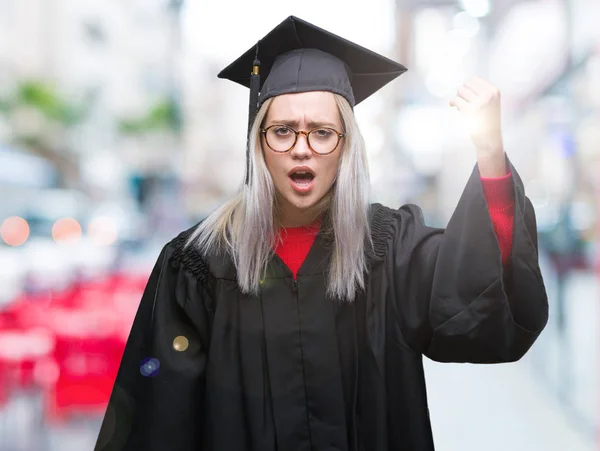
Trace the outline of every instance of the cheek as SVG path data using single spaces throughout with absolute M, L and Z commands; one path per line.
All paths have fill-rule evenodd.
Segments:
M 277 155 L 272 153 L 264 153 L 264 160 L 268 170 L 274 180 L 276 180 L 282 177 L 284 162 L 284 156 Z
M 337 158 L 327 162 L 327 164 L 324 168 L 324 174 L 327 180 L 328 184 L 332 184 L 336 176 L 339 162 L 339 158 Z

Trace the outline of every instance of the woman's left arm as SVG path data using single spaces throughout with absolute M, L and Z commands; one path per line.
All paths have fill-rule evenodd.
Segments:
M 481 178 L 482 186 L 493 226 L 501 250 L 503 266 L 507 269 L 512 249 L 512 240 L 514 224 L 514 203 L 512 174 L 507 174 L 506 176 L 497 178 Z
M 394 279 L 392 295 L 396 300 L 401 326 L 408 343 L 412 348 L 436 361 L 453 362 L 492 363 L 516 361 L 526 353 L 546 325 L 548 318 L 548 305 L 546 292 L 538 261 L 537 227 L 533 206 L 525 194 L 523 184 L 518 173 L 503 151 L 499 121 L 499 93 L 476 78 L 459 89 L 459 96 L 451 101 L 475 124 L 471 136 L 477 150 L 477 162 L 446 229 L 433 229 L 425 225 L 420 210 L 415 206 L 405 206 L 391 215 L 393 236 L 391 263 Z M 501 177 L 511 173 L 508 189 L 512 194 L 512 236 L 509 255 L 502 255 L 501 242 L 496 235 L 498 228 L 484 189 L 484 179 Z
M 477 156 L 477 163 L 486 199 L 494 228 L 502 251 L 503 263 L 507 266 L 512 245 L 512 234 L 514 214 L 514 199 L 512 195 L 510 175 L 507 171 L 506 157 L 503 144 L 501 121 L 501 96 L 498 88 L 480 77 L 474 77 L 458 88 L 456 96 L 450 100 L 450 105 L 457 108 L 468 123 L 471 139 L 475 147 Z
M 503 362 L 520 359 L 533 343 L 547 322 L 548 316 L 547 296 L 538 263 L 537 227 L 533 207 L 525 195 L 521 179 L 505 153 L 502 139 L 499 88 L 480 78 L 475 76 L 458 89 L 456 97 L 450 101 L 469 123 L 470 136 L 476 150 L 477 164 L 456 210 L 446 230 L 437 255 L 436 268 L 430 301 L 429 315 L 433 332 L 427 355 L 439 361 Z M 501 231 L 502 206 L 512 213 L 511 237 L 499 237 Z M 490 189 L 492 180 L 511 174 L 510 179 L 505 181 L 503 199 L 494 198 Z M 484 289 L 466 304 L 462 304 L 463 294 L 472 290 L 477 285 Z M 492 233 L 497 240 L 503 253 L 501 263 L 492 257 L 496 252 Z M 481 202 L 484 198 L 487 209 L 484 213 Z M 447 270 L 456 263 L 458 271 Z M 453 297 L 452 307 L 446 302 Z M 458 307 L 452 315 L 449 311 Z

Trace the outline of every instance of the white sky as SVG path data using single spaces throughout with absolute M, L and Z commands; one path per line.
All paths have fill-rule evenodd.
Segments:
M 215 57 L 227 64 L 251 47 L 261 38 L 289 15 L 293 15 L 373 50 L 390 56 L 394 26 L 394 0 L 371 0 L 367 1 L 345 0 L 304 0 L 300 2 L 267 0 L 234 0 L 230 1 L 208 0 L 187 0 L 184 13 L 185 46 L 195 55 Z

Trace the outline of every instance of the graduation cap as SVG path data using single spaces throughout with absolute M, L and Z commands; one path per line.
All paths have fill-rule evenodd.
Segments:
M 407 70 L 404 66 L 385 57 L 329 32 L 294 16 L 289 16 L 251 48 L 219 73 L 217 77 L 230 80 L 250 88 L 249 119 L 248 131 L 250 131 L 254 117 L 260 107 L 267 99 L 283 94 L 313 91 L 328 91 L 341 95 L 354 107 Z M 247 151 L 246 184 L 249 184 L 249 145 Z

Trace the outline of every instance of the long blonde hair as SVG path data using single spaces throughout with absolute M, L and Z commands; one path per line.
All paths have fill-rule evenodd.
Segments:
M 186 244 L 195 246 L 202 255 L 211 255 L 224 251 L 232 257 L 236 269 L 238 284 L 242 292 L 257 295 L 268 264 L 273 255 L 279 225 L 276 188 L 263 156 L 259 131 L 273 100 L 269 99 L 259 109 L 250 132 L 251 139 L 250 144 L 250 185 L 241 184 L 235 196 L 207 217 L 196 229 Z M 332 237 L 332 253 L 327 275 L 327 295 L 336 299 L 353 301 L 359 289 L 365 289 L 365 272 L 367 268 L 367 247 L 372 248 L 368 216 L 370 180 L 365 145 L 352 109 L 344 97 L 334 94 L 335 99 L 346 134 L 335 180 L 330 190 L 319 203 L 322 213 L 327 213 L 329 219 L 321 226 L 329 228 L 320 232 Z

